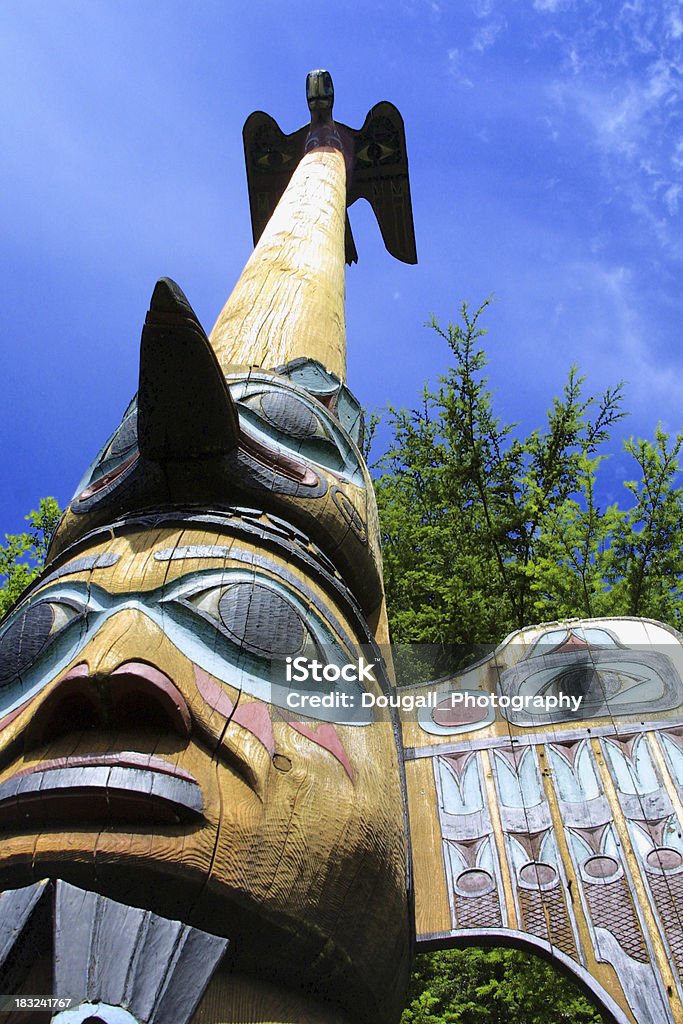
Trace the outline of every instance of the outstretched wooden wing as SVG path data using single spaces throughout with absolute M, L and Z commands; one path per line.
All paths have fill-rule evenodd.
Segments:
M 260 237 L 304 152 L 304 142 L 308 128 L 304 127 L 289 135 L 285 135 L 271 116 L 262 111 L 254 111 L 246 121 L 243 128 L 243 137 L 254 246 Z
M 355 160 L 353 176 L 349 189 L 348 205 L 363 197 L 372 205 L 387 250 L 397 259 L 410 264 L 417 263 L 404 124 L 400 113 L 393 104 L 384 101 L 373 106 L 360 130 L 347 129 L 353 135 L 355 146 Z
M 401 695 L 418 697 L 425 706 L 401 709 L 414 867 L 418 948 L 500 943 L 523 944 L 559 961 L 590 989 L 618 1022 L 677 1022 L 683 988 L 683 932 L 680 909 L 683 897 L 683 638 L 672 629 L 647 619 L 575 620 L 522 630 L 508 638 L 493 654 L 458 676 L 404 689 Z
M 406 263 L 415 264 L 417 260 L 411 201 L 404 125 L 400 113 L 392 103 L 380 102 L 370 110 L 361 129 L 356 130 L 342 124 L 337 124 L 345 146 L 354 152 L 349 154 L 353 169 L 348 183 L 347 206 L 363 197 L 370 203 L 377 218 L 385 246 L 394 257 Z M 289 135 L 284 134 L 271 116 L 260 110 L 250 115 L 243 128 L 243 135 L 254 245 L 258 241 L 303 154 L 309 125 Z M 349 220 L 347 215 L 345 230 L 345 255 L 347 264 L 356 263 L 358 258 Z

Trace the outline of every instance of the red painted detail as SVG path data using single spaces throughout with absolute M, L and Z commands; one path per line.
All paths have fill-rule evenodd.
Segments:
M 219 712 L 226 720 L 232 717 L 235 706 L 230 697 L 212 677 L 202 669 L 195 665 L 194 669 L 197 688 L 202 698 L 210 707 Z
M 486 719 L 488 715 L 488 707 L 468 707 L 460 705 L 452 705 L 450 696 L 441 702 L 433 710 L 431 716 L 436 725 L 446 728 L 451 728 L 467 724 L 474 724 Z
M 143 720 L 145 727 L 158 726 L 159 730 L 171 729 L 187 740 L 191 732 L 191 716 L 185 699 L 168 676 L 153 665 L 144 662 L 131 661 L 120 664 L 113 673 L 91 672 L 86 664 L 79 664 L 65 674 L 39 703 L 27 726 L 25 738 L 26 748 L 30 750 L 75 728 L 117 729 L 139 726 Z
M 195 665 L 195 678 L 197 687 L 203 700 L 227 720 L 231 720 L 251 733 L 266 749 L 271 757 L 275 752 L 275 744 L 270 714 L 266 705 L 258 700 L 246 703 L 239 702 L 237 707 L 228 695 L 216 681 L 202 669 Z
M 271 719 L 269 711 L 265 704 L 259 701 L 254 701 L 247 703 L 239 703 L 232 717 L 233 722 L 240 725 L 255 736 L 263 745 L 272 757 L 275 752 L 275 744 Z
M 683 862 L 683 858 L 680 852 L 674 848 L 668 847 L 660 847 L 650 851 L 647 855 L 646 859 L 649 866 L 656 869 L 667 870 L 673 870 L 679 868 Z
M 79 678 L 88 676 L 89 672 L 89 665 L 85 662 L 81 662 L 72 668 L 60 678 L 60 682 L 69 680 L 73 678 Z
M 480 896 L 492 890 L 494 886 L 494 881 L 490 873 L 483 869 L 477 868 L 473 868 L 462 871 L 456 880 L 456 884 L 461 891 L 469 896 Z
M 30 698 L 0 720 L 0 730 L 1 730 L 8 726 L 15 718 L 19 716 L 24 709 L 32 702 L 36 695 L 34 697 Z
M 556 881 L 558 877 L 558 873 L 552 865 L 538 861 L 530 861 L 522 866 L 519 871 L 519 876 L 520 880 L 528 885 L 539 888 L 550 885 Z
M 575 828 L 571 830 L 576 832 L 586 843 L 593 852 L 598 855 L 601 848 L 605 830 L 609 827 L 606 823 L 601 825 L 585 828 Z
M 581 747 L 583 740 L 572 740 L 568 741 L 562 741 L 551 744 L 551 748 L 557 752 L 571 767 L 573 767 L 578 753 Z
M 462 783 L 462 778 L 474 755 L 474 751 L 467 751 L 463 753 L 444 755 L 442 760 L 446 761 L 456 777 L 459 785 Z
M 579 636 L 572 630 L 567 638 L 554 647 L 550 652 L 545 652 L 551 654 L 570 652 L 586 652 L 592 649 L 592 645 Z
M 522 745 L 515 747 L 506 747 L 496 748 L 495 752 L 504 758 L 514 772 L 518 773 L 522 759 L 530 748 L 527 746 Z
M 306 486 L 317 486 L 320 481 L 311 468 L 267 447 L 254 437 L 242 430 L 240 437 L 240 447 L 249 455 L 271 470 L 275 471 L 292 480 Z
M 583 865 L 584 872 L 592 878 L 599 880 L 607 880 L 613 877 L 619 871 L 619 864 L 613 857 L 605 855 L 597 855 L 587 859 Z
M 129 469 L 138 459 L 140 453 L 136 452 L 134 454 L 118 466 L 89 485 L 79 494 L 77 500 L 81 501 L 91 497 L 103 489 Z
M 335 728 L 330 724 L 326 723 L 320 724 L 315 730 L 311 724 L 298 721 L 287 720 L 289 725 L 296 731 L 330 752 L 342 765 L 349 778 L 353 783 L 353 771 L 344 747 Z

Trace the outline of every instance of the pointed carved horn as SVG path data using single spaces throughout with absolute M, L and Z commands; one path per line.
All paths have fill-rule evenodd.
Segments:
M 186 297 L 177 284 L 168 278 L 162 278 L 156 284 L 142 333 L 138 401 L 138 439 L 141 455 L 156 461 L 175 461 L 220 456 L 235 449 L 238 437 L 238 416 L 221 368 L 207 337 Z

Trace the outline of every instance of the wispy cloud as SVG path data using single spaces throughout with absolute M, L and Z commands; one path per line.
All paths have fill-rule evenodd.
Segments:
M 545 13 L 555 13 L 568 7 L 571 1 L 572 0 L 533 0 L 533 6 L 535 10 Z
M 679 428 L 679 390 L 680 368 L 678 353 L 667 348 L 665 340 L 654 335 L 652 325 L 647 319 L 640 281 L 629 266 L 586 259 L 567 265 L 567 296 L 579 304 L 584 314 L 583 338 L 577 340 L 577 360 L 594 375 L 611 382 L 622 379 L 626 382 L 628 403 L 633 412 L 647 408 L 656 408 L 659 416 L 675 430 Z M 564 305 L 555 311 L 558 320 L 568 309 L 566 298 Z
M 472 39 L 471 48 L 475 51 L 482 53 L 493 45 L 505 26 L 502 19 L 496 19 L 486 23 L 480 28 L 475 31 Z
M 456 47 L 452 47 L 447 52 L 447 58 L 448 74 L 456 80 L 459 84 L 468 88 L 472 88 L 474 83 L 464 69 L 464 56 L 462 50 Z
M 574 131 L 572 119 L 601 157 L 602 172 L 613 191 L 626 197 L 633 211 L 672 253 L 681 254 L 680 228 L 672 223 L 679 213 L 679 196 L 682 190 L 683 150 L 681 127 L 683 120 L 683 22 L 677 1 L 654 6 L 634 0 L 619 7 L 609 24 L 602 18 L 568 21 L 559 15 L 554 22 L 554 38 L 563 56 L 564 74 L 557 76 L 548 90 L 556 112 L 553 126 L 563 125 L 565 135 Z M 547 13 L 558 0 L 535 0 L 534 7 Z

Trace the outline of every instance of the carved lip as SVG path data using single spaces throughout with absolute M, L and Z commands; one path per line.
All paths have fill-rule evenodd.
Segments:
M 135 752 L 79 755 L 54 759 L 20 771 L 0 785 L 0 828 L 31 828 L 69 823 L 110 822 L 152 825 L 175 825 L 201 818 L 203 809 L 202 793 L 198 783 L 188 772 L 159 758 Z
M 169 775 L 195 783 L 194 777 L 186 770 L 168 762 L 161 758 L 135 751 L 75 755 L 71 755 L 41 762 L 23 769 L 14 774 L 11 778 L 17 778 L 37 772 L 43 772 L 50 769 L 79 767 L 104 766 L 131 767 Z

